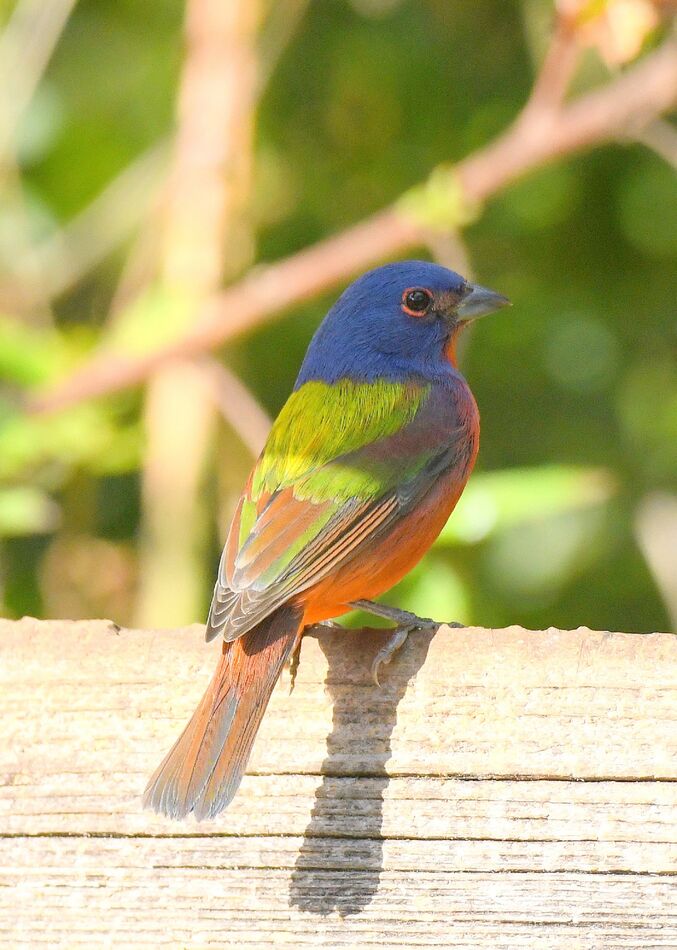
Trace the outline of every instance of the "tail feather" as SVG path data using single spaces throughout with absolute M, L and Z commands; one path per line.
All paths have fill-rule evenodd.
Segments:
M 254 740 L 275 684 L 284 664 L 302 635 L 302 608 L 285 605 L 238 640 L 225 644 L 216 672 L 196 710 L 184 731 L 151 778 L 144 794 L 144 806 L 173 818 L 183 818 L 192 811 L 198 820 L 214 817 L 230 803 L 236 792 L 246 767 Z

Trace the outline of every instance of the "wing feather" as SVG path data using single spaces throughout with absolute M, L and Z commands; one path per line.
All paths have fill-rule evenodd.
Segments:
M 235 513 L 220 564 L 208 621 L 207 640 L 222 635 L 227 642 L 237 639 L 284 603 L 309 588 L 357 555 L 365 545 L 391 526 L 421 500 L 449 467 L 457 463 L 464 446 L 458 432 L 439 426 L 434 405 L 427 413 L 425 407 L 399 430 L 358 449 L 297 472 L 296 477 L 253 498 L 252 485 L 258 481 L 256 468 Z M 345 486 L 347 471 L 349 485 L 355 473 L 365 476 L 381 490 L 332 496 L 332 486 Z M 242 526 L 247 517 L 253 517 L 251 525 Z

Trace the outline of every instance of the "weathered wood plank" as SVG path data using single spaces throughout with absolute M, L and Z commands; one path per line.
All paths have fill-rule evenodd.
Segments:
M 668 686 L 677 653 L 677 640 L 668 635 L 599 634 L 583 629 L 571 632 L 482 631 L 472 628 L 418 636 L 384 677 L 384 690 L 375 689 L 367 672 L 379 638 L 351 635 L 306 639 L 294 696 L 284 681 L 275 693 L 252 757 L 251 771 L 278 774 L 282 772 L 352 774 L 405 774 L 602 778 L 669 778 L 674 776 L 675 712 Z M 160 633 L 112 632 L 110 625 L 53 625 L 50 635 L 42 625 L 26 622 L 0 629 L 3 640 L 0 710 L 3 719 L 13 716 L 20 732 L 13 746 L 23 765 L 35 760 L 44 772 L 61 734 L 96 733 L 96 742 L 80 743 L 68 765 L 88 771 L 103 760 L 108 768 L 143 772 L 166 747 L 192 711 L 212 671 L 216 652 L 202 644 L 200 628 Z M 330 733 L 332 749 L 327 757 L 325 739 Z M 43 715 L 29 714 L 37 702 Z
M 0 914 L 0 926 L 30 944 L 104 946 L 102 922 L 108 942 L 115 946 L 253 946 L 288 945 L 335 947 L 390 946 L 395 947 L 436 946 L 460 948 L 494 947 L 499 948 L 623 948 L 627 950 L 675 947 L 671 880 L 654 876 L 578 875 L 571 872 L 500 874 L 429 871 L 297 871 L 234 869 L 221 866 L 217 842 L 211 841 L 209 850 L 198 843 L 185 852 L 179 839 L 89 840 L 77 837 L 45 849 L 37 839 L 13 841 L 7 858 L 22 861 L 22 901 Z M 26 864 L 41 865 L 32 873 Z
M 4 834 L 77 834 L 81 833 L 122 835 L 196 833 L 260 836 L 280 834 L 303 835 L 312 813 L 314 835 L 338 837 L 396 837 L 402 832 L 404 819 L 408 839 L 505 839 L 529 842 L 580 842 L 594 838 L 593 859 L 599 862 L 606 847 L 615 848 L 638 839 L 655 845 L 648 854 L 652 871 L 669 869 L 660 863 L 662 845 L 674 845 L 676 787 L 666 782 L 612 782 L 474 781 L 434 778 L 359 779 L 350 777 L 325 777 L 320 784 L 317 776 L 297 775 L 271 776 L 247 776 L 227 816 L 207 825 L 188 820 L 180 826 L 140 810 L 137 797 L 146 777 L 140 773 L 97 773 L 85 776 L 81 773 L 58 773 L 31 781 L 27 776 L 0 787 L 0 809 Z
M 43 624 L 27 619 L 19 624 L 0 623 L 0 945 L 14 946 L 391 946 L 644 948 L 677 946 L 674 875 L 677 870 L 675 680 L 677 640 L 669 635 L 636 636 L 593 632 L 450 630 L 412 640 L 377 689 L 369 681 L 369 662 L 378 644 L 377 634 L 306 638 L 294 695 L 285 680 L 276 691 L 239 795 L 227 813 L 213 822 L 176 824 L 141 811 L 139 797 L 146 778 L 199 699 L 215 659 L 197 627 L 169 632 L 116 631 L 105 622 Z

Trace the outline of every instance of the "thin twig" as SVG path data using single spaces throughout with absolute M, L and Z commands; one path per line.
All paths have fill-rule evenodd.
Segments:
M 425 235 L 425 244 L 434 260 L 439 263 L 463 275 L 471 281 L 474 277 L 474 272 L 469 253 L 461 232 L 457 230 L 449 231 L 443 231 L 435 230 Z
M 49 298 L 57 297 L 76 283 L 120 244 L 127 239 L 143 218 L 155 198 L 167 157 L 167 144 L 162 143 L 153 147 L 132 162 L 115 177 L 93 201 L 62 228 L 50 235 L 30 250 L 31 262 L 40 275 L 40 294 Z M 9 288 L 23 307 L 32 304 L 37 294 L 25 281 Z M 12 262 L 13 269 L 20 275 L 25 268 L 23 256 Z
M 260 96 L 263 91 L 294 34 L 309 5 L 310 0 L 278 0 L 270 6 L 266 21 L 261 33 L 260 44 L 260 64 L 257 87 Z
M 7 256 L 13 263 L 15 256 L 21 257 L 20 269 L 26 284 L 31 286 L 30 305 L 44 318 L 49 314 L 49 295 L 43 286 L 42 273 L 31 242 L 26 196 L 15 150 L 15 137 L 17 128 L 40 82 L 76 0 L 55 0 L 49 4 L 41 0 L 19 0 L 0 35 L 0 186 L 5 190 L 5 205 L 13 209 L 17 220 L 12 230 L 13 238 L 12 247 Z M 4 286 L 2 305 L 14 311 L 16 303 L 21 308 L 25 302 L 21 293 L 18 301 L 11 297 L 16 288 Z
M 653 151 L 667 163 L 677 170 L 677 128 L 666 120 L 656 119 L 634 135 L 634 139 Z
M 398 256 L 424 242 L 425 227 L 403 211 L 399 202 L 345 230 L 274 264 L 258 267 L 209 302 L 190 331 L 180 339 L 137 359 L 112 352 L 101 352 L 68 379 L 32 402 L 33 410 L 50 411 L 143 382 L 160 364 L 178 357 L 205 353 L 280 313 L 350 278 L 357 272 L 386 259 Z M 623 136 L 629 127 L 645 126 L 677 101 L 677 42 L 668 39 L 659 49 L 607 84 L 527 124 L 519 119 L 492 143 L 456 165 L 454 182 L 468 203 L 481 203 L 533 169 L 559 158 Z
M 674 553 L 677 548 L 677 498 L 667 493 L 655 492 L 644 497 L 637 509 L 634 521 L 634 530 L 639 546 L 643 552 L 657 587 L 661 593 L 672 623 L 673 631 L 677 631 L 677 560 Z
M 162 141 L 135 159 L 104 187 L 101 193 L 71 221 L 11 263 L 12 269 L 18 276 L 27 271 L 27 259 L 30 255 L 30 273 L 39 275 L 39 292 L 34 279 L 32 283 L 20 280 L 3 290 L 3 299 L 8 307 L 26 307 L 64 293 L 124 241 L 139 224 L 152 201 L 167 159 L 168 144 Z M 262 39 L 262 67 L 257 78 L 257 89 L 262 90 L 304 13 L 309 0 L 290 0 L 286 6 L 273 8 Z M 120 293 L 120 299 L 128 299 L 130 294 Z M 31 83 L 32 89 L 37 77 L 33 76 Z
M 677 100 L 677 42 L 669 39 L 657 50 L 604 86 L 581 96 L 560 110 L 542 115 L 538 122 L 523 123 L 519 120 L 492 144 L 461 163 L 457 171 L 470 200 L 482 201 L 534 168 L 578 151 L 615 139 L 624 138 L 626 130 L 643 127 L 656 117 L 671 108 Z
M 214 400 L 225 420 L 238 436 L 254 457 L 258 456 L 264 446 L 272 421 L 250 391 L 230 369 L 212 358 L 202 358 L 199 365 L 213 383 Z
M 553 35 L 541 67 L 535 81 L 528 101 L 522 113 L 523 121 L 533 114 L 548 110 L 552 111 L 560 107 L 566 95 L 578 61 L 580 52 L 576 28 L 570 17 L 560 12 L 556 19 Z
M 33 96 L 76 1 L 72 0 L 22 0 L 17 5 L 0 39 L 0 160 L 13 138 L 16 125 Z

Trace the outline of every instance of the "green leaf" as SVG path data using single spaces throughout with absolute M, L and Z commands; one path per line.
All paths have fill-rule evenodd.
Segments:
M 46 493 L 37 488 L 29 486 L 0 487 L 0 536 L 14 536 L 48 532 L 53 530 L 59 525 L 60 513 L 57 505 Z
M 110 330 L 105 332 L 105 347 L 128 354 L 143 354 L 175 339 L 186 326 L 188 321 L 194 314 L 194 300 L 188 295 L 182 295 L 171 291 L 161 284 L 157 284 L 150 287 L 143 293 L 124 311 L 115 318 Z
M 447 523 L 438 540 L 440 544 L 476 543 L 491 535 L 513 526 L 554 517 L 560 514 L 606 503 L 615 493 L 616 485 L 610 473 L 602 469 L 552 465 L 529 469 L 511 469 L 490 473 L 478 473 L 472 477 L 452 516 Z
M 447 560 L 431 554 L 424 558 L 416 568 L 393 591 L 388 593 L 385 600 L 399 605 L 421 617 L 428 617 L 440 621 L 462 621 L 470 616 L 470 596 L 466 584 L 460 575 Z
M 97 474 L 126 471 L 138 466 L 140 458 L 141 434 L 139 424 L 123 424 L 116 418 L 115 409 L 108 403 L 87 403 L 49 417 L 27 415 L 7 405 L 0 404 L 0 479 L 9 480 L 23 479 L 46 466 L 55 466 L 60 470 L 80 466 Z
M 433 170 L 425 182 L 408 190 L 397 202 L 398 211 L 421 226 L 432 230 L 447 231 L 460 229 L 472 223 L 480 216 L 482 206 L 466 197 L 454 166 L 440 165 Z
M 75 334 L 70 338 L 51 327 L 35 327 L 6 315 L 0 315 L 0 379 L 23 386 L 33 386 L 42 384 L 66 370 L 83 350 L 79 337 Z

